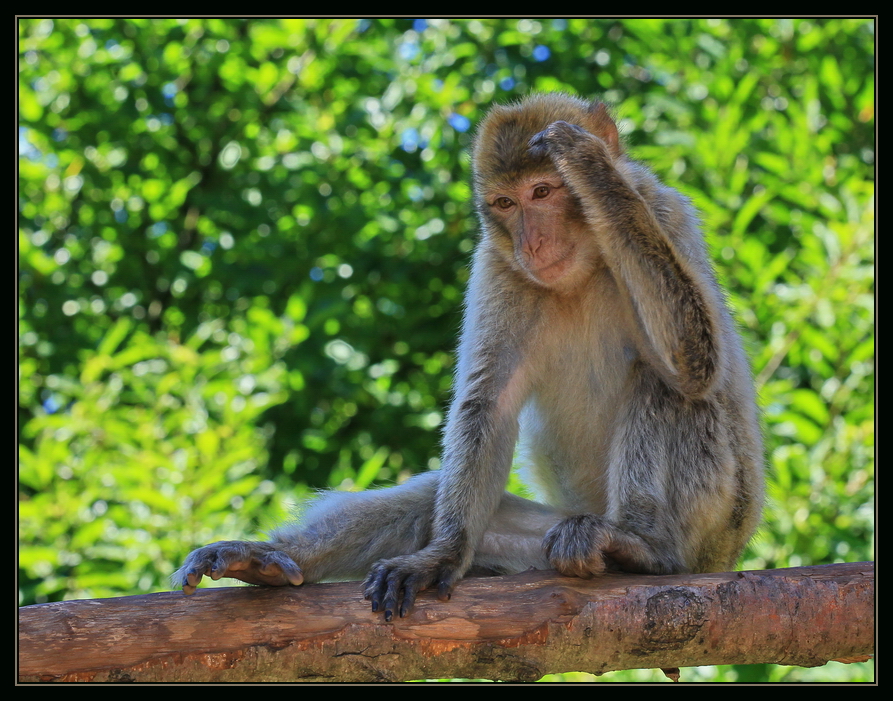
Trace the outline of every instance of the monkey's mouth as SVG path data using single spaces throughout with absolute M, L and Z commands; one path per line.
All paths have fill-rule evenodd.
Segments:
M 574 247 L 572 246 L 561 256 L 555 260 L 539 267 L 535 267 L 529 264 L 525 266 L 531 276 L 541 283 L 548 285 L 556 282 L 566 275 L 572 266 L 574 255 Z

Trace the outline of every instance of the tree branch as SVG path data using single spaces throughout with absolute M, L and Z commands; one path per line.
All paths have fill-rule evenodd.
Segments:
M 19 609 L 19 681 L 49 681 L 315 681 L 364 682 L 453 677 L 532 681 L 550 672 L 583 671 L 599 674 L 618 669 L 726 664 L 773 663 L 814 666 L 833 660 L 867 659 L 874 651 L 874 566 L 873 562 L 761 571 L 665 576 L 611 574 L 591 581 L 565 577 L 551 571 L 532 571 L 509 577 L 472 578 L 461 581 L 448 604 L 436 600 L 432 592 L 423 592 L 410 616 L 388 623 L 371 611 L 356 582 L 308 585 L 298 587 L 205 589 L 188 598 L 179 592 L 42 604 Z

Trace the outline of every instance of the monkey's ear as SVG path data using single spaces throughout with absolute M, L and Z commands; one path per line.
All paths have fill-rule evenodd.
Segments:
M 603 140 L 608 145 L 611 152 L 614 156 L 618 156 L 622 153 L 622 149 L 616 124 L 610 114 L 606 105 L 598 101 L 594 101 L 590 110 L 590 118 L 591 132 Z

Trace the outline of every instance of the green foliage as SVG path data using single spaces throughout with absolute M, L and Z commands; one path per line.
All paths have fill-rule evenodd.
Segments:
M 782 20 L 733 19 L 543 20 L 101 19 L 19 19 L 19 444 L 20 587 L 22 603 L 163 590 L 166 576 L 191 547 L 219 538 L 244 537 L 285 516 L 288 504 L 315 487 L 363 488 L 437 465 L 438 430 L 448 394 L 467 260 L 476 233 L 467 183 L 470 130 L 490 104 L 541 89 L 600 96 L 614 104 L 629 149 L 695 201 L 752 356 L 765 418 L 770 485 L 766 524 L 743 563 L 754 568 L 873 559 L 874 327 L 874 22 L 860 19 Z M 697 678 L 743 679 L 756 670 L 715 669 Z M 802 672 L 759 670 L 765 679 L 803 679 Z
M 20 586 L 23 600 L 98 597 L 157 588 L 174 568 L 185 544 L 243 535 L 251 530 L 251 517 L 269 509 L 274 483 L 262 478 L 267 430 L 258 424 L 265 410 L 285 400 L 285 369 L 280 361 L 264 362 L 257 343 L 286 337 L 281 322 L 272 334 L 258 323 L 246 337 L 223 333 L 219 321 L 206 322 L 183 344 L 151 337 L 123 316 L 102 340 L 97 350 L 87 353 L 78 378 L 51 377 L 71 400 L 65 411 L 41 412 L 25 426 L 19 450 Z M 277 326 L 267 311 L 269 326 Z

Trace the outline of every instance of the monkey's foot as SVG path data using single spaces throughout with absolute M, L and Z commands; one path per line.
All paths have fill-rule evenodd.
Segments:
M 299 585 L 303 583 L 304 577 L 300 568 L 288 554 L 276 548 L 275 544 L 258 542 L 222 541 L 194 550 L 187 558 L 183 565 L 171 578 L 173 587 L 181 587 L 186 595 L 192 594 L 205 574 L 215 581 L 226 576 L 253 584 L 274 586 Z
M 589 578 L 603 574 L 610 564 L 606 559 L 611 545 L 611 532 L 614 528 L 597 516 L 587 514 L 566 518 L 548 531 L 544 539 L 544 549 L 552 567 L 564 575 Z
M 370 601 L 373 613 L 383 609 L 385 621 L 390 621 L 396 611 L 401 618 L 411 611 L 418 592 L 433 586 L 437 586 L 438 598 L 442 601 L 448 601 L 454 586 L 463 574 L 453 558 L 443 558 L 423 550 L 415 554 L 379 561 L 373 566 L 364 583 L 364 597 Z

